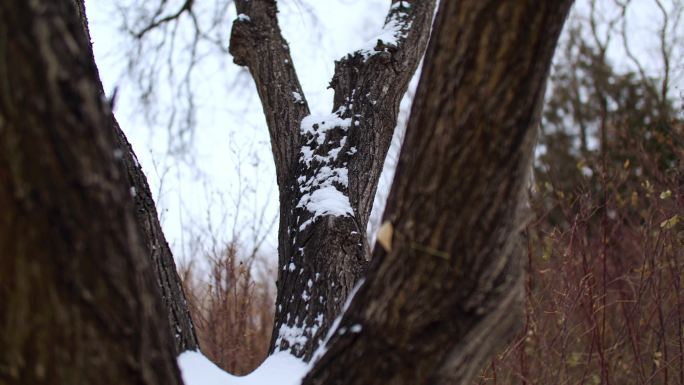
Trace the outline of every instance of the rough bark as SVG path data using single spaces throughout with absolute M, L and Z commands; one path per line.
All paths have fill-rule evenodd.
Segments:
M 271 350 L 289 350 L 295 355 L 309 360 L 339 313 L 349 293 L 365 271 L 369 255 L 365 231 L 380 174 L 396 123 L 400 101 L 417 66 L 427 43 L 434 7 L 434 0 L 392 1 L 385 25 L 394 31 L 396 40 L 391 42 L 378 41 L 375 47 L 353 52 L 335 63 L 335 73 L 330 85 L 335 91 L 332 113 L 325 116 L 311 117 L 305 97 L 299 83 L 286 42 L 278 28 L 276 3 L 272 0 L 235 1 L 239 16 L 233 26 L 230 49 L 236 63 L 248 67 L 255 81 L 269 128 L 280 192 L 279 271 L 275 322 Z M 349 210 L 311 210 L 323 189 L 332 190 L 347 203 Z
M 134 197 L 136 217 L 136 222 L 140 236 L 144 242 L 146 253 L 153 265 L 160 294 L 170 326 L 170 331 L 174 341 L 175 351 L 177 355 L 186 350 L 199 350 L 199 344 L 195 332 L 193 323 L 172 254 L 161 228 L 155 204 L 145 175 L 130 144 L 115 118 L 112 128 L 115 134 L 117 151 L 116 156 L 117 163 L 125 176 L 125 184 Z M 84 33 L 86 51 L 91 60 L 95 62 L 91 45 L 87 19 L 83 0 L 72 0 L 76 7 Z M 98 92 L 104 97 L 104 89 L 97 75 Z
M 523 272 L 520 242 L 526 191 L 544 86 L 557 39 L 572 1 L 493 1 L 441 1 L 433 32 L 384 219 L 385 247 L 375 248 L 371 268 L 327 345 L 327 350 L 302 383 L 308 384 L 470 384 L 481 365 L 517 329 L 521 321 Z
M 134 204 L 117 160 L 119 149 L 112 116 L 101 92 L 93 59 L 84 54 L 88 49 L 74 3 L 68 0 L 32 0 L 0 3 L 0 347 L 0 384 L 181 384 L 173 352 L 173 342 L 157 291 L 155 280 L 134 215 Z
M 154 201 L 145 175 L 136 157 L 130 144 L 114 118 L 114 129 L 116 137 L 116 148 L 122 152 L 116 152 L 122 156 L 118 163 L 125 176 L 126 185 L 134 197 L 136 224 L 145 247 L 145 255 L 150 261 L 153 266 L 159 294 L 164 306 L 164 311 L 169 323 L 169 330 L 174 342 L 174 350 L 177 355 L 187 350 L 199 350 L 199 344 L 180 278 L 178 274 L 172 253 L 163 233 Z

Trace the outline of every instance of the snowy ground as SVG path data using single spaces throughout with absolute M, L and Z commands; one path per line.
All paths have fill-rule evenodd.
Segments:
M 235 376 L 223 371 L 201 353 L 194 351 L 187 351 L 178 356 L 178 362 L 185 385 L 294 385 L 299 384 L 309 368 L 308 364 L 286 352 L 280 352 L 270 356 L 253 372 L 245 376 Z

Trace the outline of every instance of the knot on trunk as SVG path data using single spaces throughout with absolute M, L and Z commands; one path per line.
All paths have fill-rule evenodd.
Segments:
M 255 46 L 254 37 L 256 32 L 254 24 L 250 19 L 238 18 L 233 23 L 229 45 L 229 52 L 233 57 L 234 63 L 240 66 L 247 66 L 250 52 Z

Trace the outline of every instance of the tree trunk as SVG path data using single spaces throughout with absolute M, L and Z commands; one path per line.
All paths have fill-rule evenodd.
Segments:
M 154 275 L 133 213 L 134 205 L 126 178 L 117 162 L 122 150 L 113 119 L 102 94 L 92 56 L 84 54 L 89 48 L 73 1 L 67 0 L 0 1 L 0 208 L 0 382 L 4 384 L 175 384 L 181 383 L 168 323 L 157 295 Z
M 312 116 L 297 77 L 287 44 L 279 30 L 275 0 L 237 0 L 235 4 L 240 15 L 233 25 L 230 49 L 236 63 L 248 67 L 255 81 L 269 128 L 280 193 L 279 263 L 278 290 L 272 350 L 288 350 L 297 356 L 309 360 L 339 313 L 349 293 L 365 271 L 370 256 L 365 233 L 375 192 L 396 123 L 400 101 L 427 45 L 435 0 L 392 1 L 384 28 L 391 32 L 394 38 L 376 42 L 375 46 L 353 52 L 335 63 L 335 73 L 330 85 L 335 91 L 332 113 L 324 116 Z
M 523 257 L 520 240 L 529 172 L 547 74 L 557 40 L 572 0 L 464 1 L 441 1 L 433 32 L 384 219 L 383 247 L 376 247 L 369 272 L 321 357 L 302 383 L 315 384 L 470 384 L 482 363 L 518 329 L 522 307 Z
M 145 175 L 129 142 L 114 117 L 113 131 L 115 135 L 117 151 L 115 155 L 125 179 L 126 186 L 133 194 L 135 204 L 136 222 L 140 236 L 145 245 L 146 254 L 151 261 L 153 266 L 160 294 L 170 326 L 170 331 L 174 341 L 175 351 L 177 355 L 186 350 L 199 350 L 199 344 L 195 332 L 193 323 L 172 254 L 161 228 L 155 204 Z M 95 63 L 83 0 L 72 0 L 75 4 L 82 24 L 88 55 L 94 64 Z M 98 92 L 104 97 L 104 89 L 97 75 Z

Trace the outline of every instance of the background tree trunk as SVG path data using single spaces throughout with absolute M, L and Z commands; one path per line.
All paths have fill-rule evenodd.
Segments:
M 335 92 L 332 113 L 324 116 L 312 116 L 297 77 L 287 44 L 278 27 L 276 2 L 272 0 L 238 0 L 235 5 L 240 16 L 234 23 L 229 47 L 235 63 L 248 67 L 255 81 L 269 128 L 280 194 L 279 262 L 275 321 L 271 350 L 290 350 L 294 355 L 309 360 L 339 313 L 349 293 L 365 271 L 370 256 L 366 238 L 366 228 L 379 178 L 396 124 L 400 102 L 423 54 L 429 34 L 435 2 L 431 0 L 392 1 L 385 23 L 386 29 L 394 32 L 394 41 L 378 41 L 374 47 L 358 50 L 335 62 L 335 73 L 330 85 Z
M 115 156 L 116 160 L 125 178 L 126 187 L 131 191 L 135 202 L 136 222 L 140 236 L 144 243 L 147 257 L 152 261 L 160 294 L 170 326 L 170 332 L 173 338 L 176 355 L 186 350 L 198 350 L 199 346 L 194 327 L 172 253 L 161 228 L 155 204 L 146 178 L 131 146 L 115 118 L 112 128 L 115 136 L 117 150 Z M 85 9 L 84 0 L 73 0 L 83 27 L 86 51 L 91 60 L 95 63 Z M 99 93 L 104 99 L 105 93 L 98 74 L 97 81 Z
M 71 0 L 33 0 L 0 3 L 0 208 L 0 382 L 10 384 L 180 384 L 180 376 L 175 361 L 173 340 L 157 294 L 157 286 L 133 212 L 132 191 L 116 162 L 122 152 L 113 119 L 101 92 L 96 69 L 83 34 L 83 25 Z
M 520 325 L 523 272 L 521 266 L 520 230 L 524 227 L 523 210 L 539 114 L 549 67 L 557 40 L 572 0 L 540 2 L 533 0 L 483 2 L 478 0 L 441 2 L 384 219 L 385 247 L 376 247 L 368 275 L 327 345 L 328 349 L 305 379 L 303 384 L 469 384 L 483 363 Z

